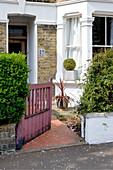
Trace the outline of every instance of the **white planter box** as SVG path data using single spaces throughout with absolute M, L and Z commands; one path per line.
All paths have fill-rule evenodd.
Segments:
M 86 115 L 85 118 L 82 116 L 82 125 L 81 131 L 82 137 L 85 137 L 85 141 L 90 144 L 97 144 L 104 143 L 113 142 L 113 112 L 111 113 L 91 113 Z M 86 123 L 84 124 L 83 122 L 84 122 Z M 83 126 L 85 125 L 85 127 Z
M 63 77 L 64 80 L 69 81 L 77 80 L 78 78 L 78 70 L 74 70 L 70 71 L 64 70 Z

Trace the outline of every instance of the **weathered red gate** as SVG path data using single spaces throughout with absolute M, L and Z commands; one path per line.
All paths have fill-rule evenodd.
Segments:
M 52 103 L 52 82 L 48 83 L 40 84 L 32 84 L 30 87 L 29 98 L 26 99 L 26 103 L 27 107 L 25 116 L 20 120 L 16 128 L 16 147 L 17 149 L 21 149 L 23 144 L 29 141 L 45 132 L 51 128 L 51 115 L 52 107 L 51 109 Z

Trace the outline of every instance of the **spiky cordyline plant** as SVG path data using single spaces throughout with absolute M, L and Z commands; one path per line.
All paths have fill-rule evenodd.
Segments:
M 60 77 L 60 83 L 56 82 L 54 83 L 58 88 L 59 86 L 59 88 L 61 92 L 59 93 L 60 94 L 54 97 L 53 96 L 53 100 L 57 100 L 55 101 L 62 100 L 63 99 L 66 103 L 70 103 L 68 102 L 73 101 L 73 99 L 65 94 L 64 93 L 65 88 L 66 90 L 67 84 L 67 83 L 62 80 L 61 79 Z

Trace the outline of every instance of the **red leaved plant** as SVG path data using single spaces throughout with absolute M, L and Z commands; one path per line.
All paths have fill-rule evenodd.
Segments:
M 59 86 L 60 91 L 59 95 L 53 97 L 53 100 L 57 100 L 55 101 L 59 102 L 57 101 L 61 102 L 61 100 L 64 104 L 64 102 L 68 104 L 70 101 L 75 101 L 73 99 L 65 94 L 64 93 L 65 88 L 66 90 L 67 84 L 67 83 L 62 80 L 61 79 L 60 77 L 60 82 L 56 82 L 54 83 L 58 88 Z

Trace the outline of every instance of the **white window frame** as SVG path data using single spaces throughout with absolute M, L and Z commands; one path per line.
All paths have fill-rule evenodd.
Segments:
M 80 18 L 83 16 L 79 13 L 77 12 L 75 13 L 65 14 L 64 19 L 64 39 L 63 37 L 64 41 L 64 50 L 65 48 L 64 53 L 64 60 L 68 58 L 67 54 L 68 56 L 67 52 L 68 54 L 67 49 L 70 48 L 81 48 L 81 52 L 82 50 L 82 28 L 80 25 L 80 42 L 79 40 L 80 43 L 79 44 L 67 45 L 67 19 L 76 18 L 76 17 Z M 78 61 L 77 65 L 75 69 L 77 69 L 78 71 L 80 59 L 81 58 L 83 57 L 81 55 L 78 60 Z
M 93 39 L 92 42 L 92 48 L 104 48 L 104 51 L 106 51 L 106 48 L 112 48 L 113 46 L 113 45 L 107 45 L 107 18 L 110 17 L 108 18 L 113 18 L 113 16 L 97 15 L 93 15 L 93 17 L 101 17 L 105 18 L 105 45 L 93 45 Z M 93 52 L 93 49 L 92 50 Z

